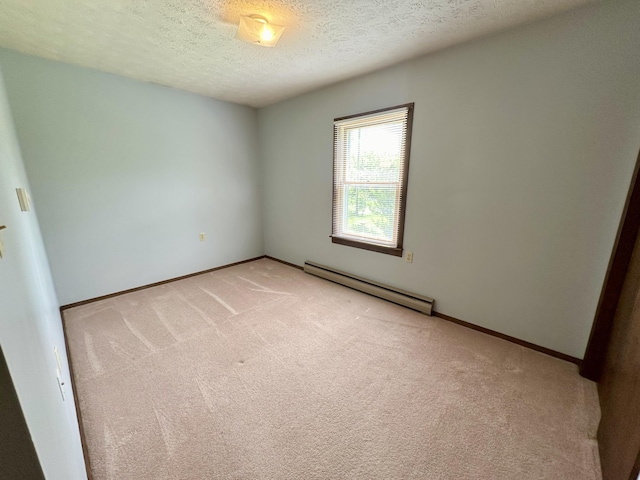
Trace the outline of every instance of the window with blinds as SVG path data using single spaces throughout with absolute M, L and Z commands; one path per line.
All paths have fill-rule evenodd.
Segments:
M 402 250 L 412 121 L 414 104 L 412 103 L 334 120 L 334 173 L 332 242 L 398 256 L 402 256 Z

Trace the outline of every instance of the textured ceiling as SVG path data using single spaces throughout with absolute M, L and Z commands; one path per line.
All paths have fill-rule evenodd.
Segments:
M 0 46 L 18 51 L 182 89 L 233 102 L 255 106 L 264 106 L 309 90 L 386 66 L 492 32 L 553 15 L 587 3 L 592 0 L 215 0 L 0 0 Z M 273 23 L 287 26 L 277 48 L 266 48 L 242 42 L 234 38 L 240 15 L 262 14 Z

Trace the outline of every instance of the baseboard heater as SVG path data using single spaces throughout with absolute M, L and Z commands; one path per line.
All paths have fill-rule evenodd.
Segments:
M 305 272 L 366 293 L 421 312 L 431 316 L 433 307 L 435 301 L 431 298 L 423 296 L 402 290 L 383 284 L 312 262 L 306 261 L 303 268 Z

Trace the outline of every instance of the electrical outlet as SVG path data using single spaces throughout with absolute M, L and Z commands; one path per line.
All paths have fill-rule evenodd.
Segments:
M 411 251 L 407 251 L 405 255 L 405 261 L 408 263 L 412 263 L 413 261 L 413 252 Z
M 62 382 L 61 375 L 61 374 L 59 370 L 57 370 L 57 379 L 62 398 L 63 401 L 65 401 L 65 384 L 63 380 Z
M 199 235 L 200 241 L 205 241 L 205 239 L 206 237 L 204 232 L 201 232 Z
M 57 347 L 58 346 L 54 346 L 54 353 L 56 360 L 57 367 L 56 370 L 56 375 L 58 384 L 63 401 L 65 401 L 65 383 L 62 379 L 62 373 L 61 375 L 62 367 L 61 361 Z

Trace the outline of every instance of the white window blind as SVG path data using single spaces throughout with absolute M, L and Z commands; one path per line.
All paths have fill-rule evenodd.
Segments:
M 334 171 L 333 226 L 332 238 L 336 242 L 354 246 L 358 243 L 367 245 L 360 247 L 401 255 L 405 204 L 413 104 L 334 120 Z

